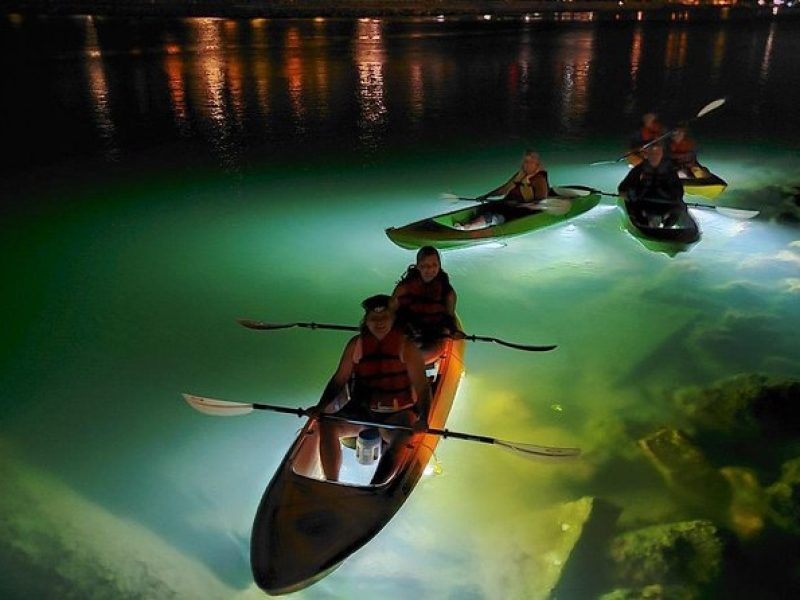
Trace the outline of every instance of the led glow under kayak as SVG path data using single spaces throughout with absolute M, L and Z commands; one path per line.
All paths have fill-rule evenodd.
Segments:
M 700 239 L 700 230 L 695 220 L 685 207 L 675 223 L 665 227 L 660 224 L 657 219 L 652 220 L 644 218 L 636 211 L 629 210 L 630 204 L 620 199 L 619 204 L 625 215 L 625 228 L 646 247 L 651 250 L 663 252 L 672 255 L 685 250 Z
M 393 471 L 384 483 L 374 485 L 327 481 L 323 478 L 319 457 L 319 427 L 316 419 L 309 419 L 304 425 L 264 493 L 256 515 L 251 537 L 251 564 L 255 580 L 262 589 L 273 595 L 288 593 L 305 588 L 330 573 L 354 552 L 371 540 L 392 518 L 412 492 L 437 446 L 440 436 L 421 433 L 412 435 L 409 441 L 400 451 Z M 432 402 L 428 421 L 431 428 L 443 428 L 451 408 L 463 371 L 464 340 L 447 339 L 434 376 L 429 376 L 432 390 Z
M 458 229 L 455 224 L 466 222 L 487 211 L 502 213 L 503 209 L 501 203 L 491 202 L 470 206 L 411 223 L 397 228 L 393 227 L 386 230 L 387 236 L 396 244 L 405 248 L 413 249 L 428 245 L 443 249 L 462 247 L 493 241 L 530 232 L 566 221 L 587 211 L 597 205 L 600 199 L 600 194 L 591 193 L 583 196 L 558 196 L 551 198 L 566 203 L 564 211 L 536 210 L 524 215 L 509 216 L 503 223 L 479 229 L 466 230 Z

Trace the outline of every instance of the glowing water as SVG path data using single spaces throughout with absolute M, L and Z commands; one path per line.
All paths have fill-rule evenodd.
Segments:
M 355 324 L 361 298 L 390 290 L 414 255 L 391 244 L 382 230 L 451 208 L 437 198 L 443 190 L 469 195 L 489 190 L 515 169 L 524 140 L 461 144 L 462 137 L 413 150 L 392 147 L 393 96 L 377 88 L 406 68 L 381 51 L 357 47 L 353 58 L 371 66 L 349 83 L 323 84 L 338 71 L 269 63 L 289 79 L 264 79 L 261 99 L 245 118 L 276 110 L 304 136 L 320 113 L 306 105 L 310 91 L 346 96 L 347 85 L 360 86 L 359 112 L 338 117 L 353 120 L 342 155 L 307 150 L 307 162 L 237 164 L 230 151 L 232 116 L 214 104 L 238 97 L 210 92 L 203 101 L 215 130 L 221 158 L 212 172 L 143 170 L 90 184 L 80 171 L 45 190 L 31 180 L 15 196 L 1 235 L 4 341 L 0 354 L 2 407 L 0 469 L 7 493 L 1 495 L 0 561 L 21 575 L 0 583 L 5 598 L 67 589 L 84 596 L 127 587 L 143 567 L 156 596 L 172 589 L 180 597 L 260 596 L 252 587 L 248 563 L 249 527 L 261 493 L 301 424 L 292 417 L 262 413 L 225 420 L 192 412 L 179 397 L 185 391 L 238 401 L 305 406 L 315 402 L 339 359 L 347 334 L 296 329 L 258 333 L 237 326 L 235 318 Z M 631 418 L 649 429 L 672 421 L 670 394 L 679 388 L 751 371 L 800 378 L 800 237 L 797 226 L 763 218 L 742 222 L 697 209 L 703 240 L 675 258 L 649 251 L 622 229 L 619 211 L 603 203 L 570 223 L 493 245 L 448 252 L 443 262 L 459 295 L 458 311 L 469 332 L 525 343 L 557 343 L 554 353 L 526 353 L 488 344 L 469 345 L 463 382 L 447 426 L 504 439 L 584 448 L 585 459 L 564 465 L 532 463 L 486 446 L 447 439 L 437 449 L 443 476 L 424 479 L 402 511 L 374 541 L 302 597 L 350 597 L 365 590 L 390 597 L 474 597 L 541 597 L 535 561 L 547 561 L 541 523 L 555 503 L 594 494 L 624 506 L 623 520 L 657 519 L 671 511 L 657 475 L 638 453 L 624 423 Z M 720 199 L 774 216 L 789 197 L 779 188 L 795 183 L 800 159 L 788 144 L 753 142 L 746 156 L 736 139 L 741 123 L 721 114 L 717 128 L 706 130 L 702 159 L 731 185 Z M 621 138 L 583 120 L 602 119 L 604 101 L 584 107 L 587 72 L 576 70 L 568 106 L 588 111 L 563 115 L 555 133 L 534 135 L 555 184 L 583 183 L 613 192 L 626 167 L 588 167 L 592 161 L 620 155 Z M 403 106 L 412 129 L 426 110 L 457 109 L 444 90 L 453 56 L 422 48 L 424 80 Z M 533 73 L 559 63 L 523 33 L 504 42 L 532 52 L 524 62 Z M 218 56 L 187 51 L 186 60 L 209 68 L 190 77 L 190 88 L 226 67 Z M 626 457 L 626 468 L 599 479 L 596 466 L 611 455 Z M 703 94 L 681 102 L 690 112 L 718 94 Z M 103 156 L 116 128 L 97 138 L 96 151 Z M 587 59 L 601 60 L 589 44 L 579 44 Z M 800 131 L 795 115 L 787 113 L 788 131 Z M 114 114 L 104 102 L 100 127 Z M 47 555 L 48 545 L 64 550 L 56 560 Z M 517 104 L 500 112 L 515 122 Z M 565 33 L 570 48 L 583 30 Z M 758 128 L 757 117 L 747 120 L 742 129 Z M 124 145 L 115 137 L 113 159 Z

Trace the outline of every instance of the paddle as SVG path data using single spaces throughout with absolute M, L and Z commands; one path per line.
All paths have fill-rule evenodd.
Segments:
M 490 437 L 441 429 L 429 428 L 424 433 L 438 436 L 495 445 L 527 457 L 552 458 L 556 459 L 575 457 L 580 454 L 580 448 L 563 448 L 543 446 L 517 442 L 513 442 Z M 295 415 L 299 417 L 309 416 L 308 409 L 277 406 L 264 404 L 235 402 L 202 397 L 184 393 L 183 397 L 190 406 L 200 412 L 215 416 L 238 416 L 248 414 L 256 410 L 263 410 Z M 334 414 L 322 413 L 319 418 L 342 421 L 365 426 L 414 432 L 413 428 L 407 426 L 382 423 L 348 418 Z
M 360 331 L 359 326 L 328 324 L 309 322 L 300 322 L 280 324 L 264 323 L 265 322 L 246 319 L 237 319 L 238 323 L 247 328 L 257 330 L 275 330 L 291 328 L 295 327 L 313 329 L 328 329 L 342 331 Z M 465 339 L 471 341 L 481 341 L 494 343 L 511 348 L 526 351 L 549 351 L 555 349 L 558 345 L 531 345 L 519 344 L 502 340 L 497 338 L 485 336 L 467 334 L 463 332 L 458 332 L 450 336 L 442 336 L 445 337 L 454 337 L 454 339 Z
M 725 216 L 738 219 L 750 219 L 755 217 L 759 214 L 759 210 L 738 209 L 693 202 L 683 202 L 688 207 L 700 208 L 714 210 Z M 591 187 L 576 185 L 560 186 L 563 188 L 587 193 L 585 194 L 595 193 L 606 196 L 615 197 L 620 197 L 620 194 L 605 192 Z M 648 202 L 664 203 L 671 204 L 671 200 L 665 200 L 654 198 L 648 198 Z M 561 188 L 556 188 L 557 192 Z
M 571 207 L 570 201 L 563 198 L 551 198 L 547 197 L 540 200 L 524 203 L 520 203 L 519 206 L 550 213 L 556 215 L 562 215 L 567 213 Z M 477 198 L 461 197 L 454 194 L 446 193 L 442 193 L 440 196 L 442 200 L 453 201 L 477 202 L 484 203 L 492 202 L 487 198 Z
M 611 161 L 597 161 L 590 164 L 590 166 L 596 166 L 606 164 L 615 164 L 624 160 L 630 156 L 638 153 L 672 135 L 676 131 L 676 127 L 651 141 L 624 154 L 620 157 Z M 727 98 L 720 98 L 709 103 L 699 110 L 696 115 L 686 122 L 689 123 L 701 118 L 725 104 Z

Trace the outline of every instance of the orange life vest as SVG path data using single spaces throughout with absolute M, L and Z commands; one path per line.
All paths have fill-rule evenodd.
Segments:
M 357 340 L 353 356 L 355 381 L 354 394 L 357 399 L 368 404 L 370 410 L 377 412 L 395 412 L 414 406 L 414 400 L 411 383 L 402 354 L 403 347 L 406 337 L 400 330 L 393 328 L 381 341 L 368 332 L 361 335 Z
M 640 130 L 640 139 L 643 145 L 661 136 L 664 132 L 663 126 L 659 123 L 655 122 L 652 127 L 645 127 L 643 126 Z
M 406 314 L 413 325 L 417 325 L 425 328 L 438 326 L 446 322 L 448 318 L 447 307 L 447 297 L 450 287 L 444 285 L 441 276 L 437 275 L 431 282 L 426 283 L 419 277 L 415 277 L 403 282 L 405 293 L 399 297 L 400 307 Z

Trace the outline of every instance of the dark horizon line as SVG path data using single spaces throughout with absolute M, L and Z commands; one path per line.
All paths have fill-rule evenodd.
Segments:
M 642 12 L 650 19 L 667 18 L 676 11 L 687 11 L 696 17 L 714 20 L 724 11 L 726 19 L 800 17 L 800 8 L 797 3 L 792 7 L 781 6 L 776 15 L 772 5 L 759 6 L 755 0 L 740 1 L 725 6 L 715 5 L 707 0 L 698 5 L 666 0 L 624 0 L 622 4 L 615 0 L 400 0 L 394 2 L 387 0 L 266 0 L 138 0 L 7 0 L 4 12 L 10 14 L 51 16 L 88 15 L 130 17 L 200 17 L 287 18 L 430 17 L 471 18 L 486 14 L 496 18 L 521 18 L 531 14 L 585 13 L 594 12 L 602 14 L 621 13 L 625 15 Z

